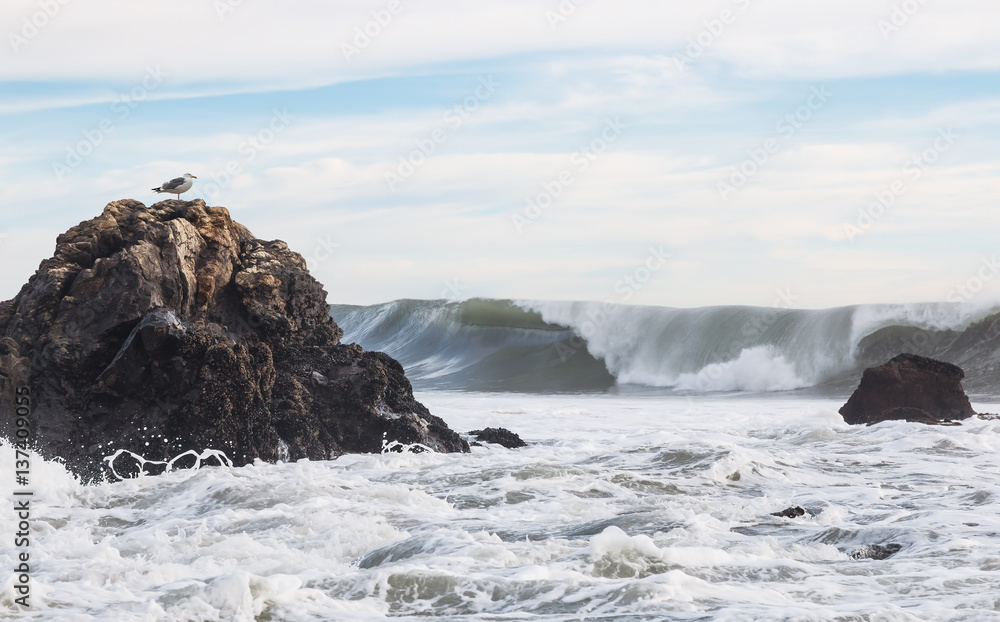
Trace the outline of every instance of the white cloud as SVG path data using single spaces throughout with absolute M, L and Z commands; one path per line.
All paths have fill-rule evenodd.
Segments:
M 1000 16 L 1000 7 L 984 2 L 926 4 L 886 41 L 877 24 L 892 15 L 894 2 L 755 0 L 737 3 L 588 2 L 553 29 L 545 15 L 560 3 L 522 0 L 484 5 L 441 0 L 409 3 L 359 55 L 347 61 L 339 47 L 388 3 L 244 2 L 221 18 L 206 1 L 138 5 L 117 0 L 98 4 L 69 3 L 0 67 L 0 81 L 32 80 L 15 86 L 0 112 L 7 115 L 0 147 L 4 239 L 0 243 L 6 274 L 0 298 L 11 296 L 50 249 L 55 235 L 119 197 L 159 200 L 147 189 L 183 171 L 200 176 L 192 194 L 226 206 L 259 236 L 284 239 L 310 259 L 335 302 L 372 302 L 402 297 L 437 298 L 448 280 L 466 283 L 467 295 L 603 300 L 652 243 L 665 245 L 676 257 L 632 302 L 681 306 L 736 303 L 771 304 L 776 287 L 794 286 L 808 307 L 868 301 L 940 299 L 973 259 L 990 248 L 985 233 L 1000 225 L 994 205 L 1000 186 L 995 134 L 1000 98 L 986 89 L 935 94 L 937 72 L 1000 67 L 989 25 Z M 774 120 L 801 104 L 810 87 L 837 78 L 887 76 L 908 84 L 899 96 L 886 86 L 873 97 L 862 79 L 845 88 L 725 202 L 716 187 L 774 132 Z M 133 86 L 151 64 L 172 75 L 63 182 L 57 183 L 50 167 L 103 117 L 115 96 Z M 964 137 L 852 244 L 842 228 L 902 173 L 904 163 L 950 124 Z M 503 85 L 456 128 L 444 121 L 447 110 L 474 92 L 479 77 L 494 74 Z M 574 179 L 520 235 L 511 219 L 563 172 Z M 391 96 L 373 88 L 354 106 L 337 107 L 348 90 L 313 94 L 301 88 L 382 76 Z M 571 156 L 599 134 L 609 115 L 629 126 L 584 172 Z M 385 178 L 439 127 L 447 138 L 392 191 Z M 294 119 L 260 149 L 245 151 L 247 138 L 267 128 L 272 107 L 287 101 Z M 726 8 L 737 18 L 681 68 L 675 59 Z M 2 34 L 39 9 L 35 1 L 11 0 L 0 24 Z M 251 96 L 280 87 L 291 91 Z
M 388 2 L 336 3 L 302 0 L 278 4 L 244 2 L 220 18 L 211 3 L 193 0 L 138 5 L 122 0 L 98 3 L 69 3 L 27 42 L 4 49 L 9 59 L 0 66 L 0 80 L 131 81 L 149 65 L 162 65 L 175 85 L 213 85 L 242 90 L 249 84 L 293 88 L 381 75 L 418 72 L 430 65 L 569 50 L 618 50 L 673 57 L 717 20 L 723 9 L 732 11 L 735 21 L 715 36 L 702 37 L 709 43 L 695 60 L 723 61 L 747 76 L 813 79 L 912 72 L 998 68 L 1000 57 L 990 25 L 1000 20 L 1000 5 L 982 0 L 946 4 L 926 3 L 886 40 L 878 24 L 891 19 L 894 1 L 822 0 L 805 3 L 786 0 L 678 4 L 639 0 L 625 4 L 589 2 L 553 29 L 545 14 L 558 8 L 560 3 L 525 0 L 484 5 L 441 0 L 417 3 L 401 0 L 402 9 L 372 40 L 358 55 L 346 60 L 340 47 L 373 20 L 372 12 L 384 10 Z M 7 1 L 0 31 L 22 37 L 23 23 L 40 10 L 35 0 Z

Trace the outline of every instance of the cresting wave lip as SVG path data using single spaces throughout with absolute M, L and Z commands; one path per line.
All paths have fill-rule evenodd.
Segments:
M 959 364 L 967 373 L 965 385 L 970 392 L 993 395 L 1000 383 L 1000 306 L 939 303 L 850 306 L 816 310 L 723 306 L 690 309 L 581 302 L 472 299 L 463 301 L 403 300 L 368 306 L 332 305 L 331 314 L 345 332 L 344 341 L 383 351 L 400 360 L 416 387 L 487 391 L 550 392 L 588 392 L 630 387 L 645 387 L 685 393 L 786 391 L 817 386 L 836 394 L 851 391 L 862 368 L 882 362 L 901 352 L 911 352 Z
M 415 387 L 489 391 L 558 392 L 605 391 L 617 383 L 603 363 L 589 354 L 571 328 L 546 322 L 539 313 L 524 309 L 511 301 L 474 299 L 463 302 L 404 300 L 366 307 L 333 306 L 330 313 L 345 331 L 343 342 L 356 342 L 370 350 L 381 350 L 400 361 Z

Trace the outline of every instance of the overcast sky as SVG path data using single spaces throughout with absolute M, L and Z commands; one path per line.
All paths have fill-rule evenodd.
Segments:
M 726 304 L 826 307 L 858 303 L 954 300 L 993 301 L 1000 295 L 1000 122 L 999 3 L 842 0 L 615 1 L 605 0 L 462 2 L 455 0 L 329 2 L 245 0 L 103 1 L 5 0 L 0 19 L 0 300 L 12 297 L 52 249 L 57 235 L 118 199 L 159 200 L 149 189 L 187 171 L 199 177 L 188 197 L 224 206 L 260 238 L 285 240 L 305 256 L 334 303 L 366 304 L 402 298 L 493 298 L 595 300 L 685 307 Z

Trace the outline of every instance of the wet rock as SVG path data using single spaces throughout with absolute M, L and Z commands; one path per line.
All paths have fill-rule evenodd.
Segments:
M 807 514 L 806 510 L 804 508 L 797 506 L 793 506 L 779 512 L 772 513 L 771 516 L 790 518 L 795 518 L 803 516 Z
M 902 545 L 895 543 L 890 543 L 883 545 L 878 544 L 870 545 L 864 545 L 853 550 L 848 554 L 852 559 L 859 560 L 865 559 L 880 560 L 886 559 L 897 553 L 902 549 Z
M 98 217 L 80 224 L 58 237 L 53 257 L 46 259 L 13 300 L 0 303 L 0 434 L 14 438 L 14 389 L 27 386 L 33 399 L 33 444 L 45 458 L 61 457 L 70 469 L 88 479 L 106 473 L 102 458 L 120 449 L 161 462 L 187 451 L 222 450 L 236 467 L 257 460 L 328 459 L 345 453 L 380 452 L 384 442 L 422 445 L 439 452 L 469 451 L 467 443 L 413 398 L 411 386 L 398 362 L 387 355 L 340 343 L 342 332 L 329 315 L 326 291 L 307 271 L 304 259 L 282 242 L 257 239 L 224 208 L 207 206 L 203 201 L 167 200 L 147 207 L 136 200 L 110 202 Z
M 468 433 L 475 437 L 476 441 L 490 443 L 499 444 L 509 449 L 524 447 L 528 445 L 518 435 L 504 428 L 486 428 L 482 430 L 475 430 Z
M 964 373 L 961 368 L 948 363 L 912 354 L 901 354 L 882 365 L 865 369 L 859 385 L 848 401 L 839 411 L 848 424 L 873 424 L 889 420 L 901 420 L 938 425 L 968 418 L 975 414 L 961 384 Z

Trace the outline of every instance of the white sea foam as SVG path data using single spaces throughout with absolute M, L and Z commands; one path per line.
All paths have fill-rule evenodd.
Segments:
M 117 471 L 117 461 L 124 456 L 136 466 L 136 476 L 143 476 L 151 474 L 145 465 L 153 465 L 163 467 L 160 471 L 169 472 L 178 467 L 178 463 L 182 461 L 186 462 L 182 468 L 191 468 L 196 469 L 202 466 L 203 461 L 207 464 L 211 461 L 219 465 L 232 466 L 232 462 L 225 453 L 219 450 L 207 449 L 201 452 L 189 450 L 165 461 L 147 459 L 143 456 L 124 449 L 118 449 L 115 453 L 103 458 L 115 480 L 125 479 L 125 477 Z M 190 456 L 191 460 L 184 461 Z
M 855 308 L 854 321 L 851 339 L 855 343 L 865 336 L 887 326 L 910 326 L 926 330 L 964 330 L 971 324 L 999 311 L 1000 305 L 995 301 L 980 301 L 974 300 L 966 303 L 925 303 L 862 305 Z
M 722 307 L 698 309 L 676 309 L 592 303 L 524 302 L 523 307 L 539 312 L 547 322 L 571 327 L 585 340 L 587 350 L 605 363 L 620 383 L 674 388 L 691 391 L 778 391 L 810 386 L 853 365 L 853 346 L 848 337 L 854 311 L 850 308 L 816 311 Z
M 694 374 L 681 374 L 670 385 L 682 390 L 699 391 L 781 391 L 809 386 L 811 382 L 798 377 L 794 365 L 783 356 L 774 352 L 773 348 L 766 346 L 744 349 L 737 359 L 721 363 L 710 364 Z
M 0 618 L 139 621 L 366 620 L 385 618 L 607 620 L 986 620 L 1000 618 L 1000 468 L 1000 422 L 972 420 L 957 428 L 888 422 L 871 427 L 847 427 L 836 413 L 841 401 L 738 397 L 562 396 L 427 392 L 417 396 L 458 430 L 503 425 L 532 443 L 524 449 L 473 448 L 473 454 L 395 453 L 344 456 L 334 461 L 210 467 L 83 487 L 56 462 L 32 459 L 32 611 L 16 612 L 11 578 L 0 589 Z M 863 546 L 900 544 L 900 551 L 884 561 L 851 558 Z M 0 481 L 13 482 L 14 450 L 0 444 Z M 13 568 L 17 551 L 10 537 L 0 541 L 0 567 Z M 794 520 L 770 515 L 795 504 L 810 513 Z M 0 510 L 0 532 L 13 533 L 15 516 Z M 976 404 L 977 410 L 996 411 L 997 405 Z

